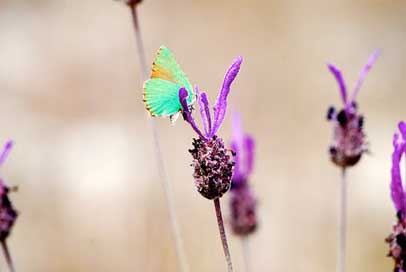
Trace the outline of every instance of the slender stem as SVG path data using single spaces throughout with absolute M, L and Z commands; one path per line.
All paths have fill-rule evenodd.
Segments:
M 144 48 L 142 36 L 139 23 L 138 20 L 137 8 L 137 4 L 130 4 L 129 6 L 131 10 L 131 12 L 133 23 L 134 31 L 136 39 L 136 43 L 140 64 L 140 66 L 142 74 L 142 79 L 147 81 L 148 73 L 146 61 Z
M 339 234 L 338 255 L 337 268 L 337 272 L 345 272 L 346 245 L 347 211 L 347 189 L 346 170 L 344 167 L 342 170 L 340 187 L 341 187 L 340 197 L 340 201 L 339 224 Z
M 220 233 L 220 235 L 226 260 L 228 268 L 228 272 L 233 272 L 233 268 L 227 240 L 226 234 L 224 226 L 219 198 L 216 198 L 214 201 L 215 208 L 218 225 Z
M 13 263 L 10 252 L 7 245 L 6 240 L 3 240 L 1 243 L 4 255 L 10 272 L 15 272 L 14 264 Z
M 250 258 L 251 254 L 250 253 L 249 240 L 248 236 L 243 236 L 241 239 L 242 246 L 243 256 L 245 267 L 245 272 L 247 272 L 251 271 L 251 265 Z
M 180 271 L 184 272 L 188 272 L 189 268 L 181 236 L 176 213 L 173 200 L 173 194 L 171 184 L 164 162 L 159 139 L 159 135 L 154 121 L 152 118 L 149 118 L 150 126 L 152 131 L 154 143 L 157 165 L 159 175 L 163 185 L 165 196 L 169 214 L 169 218 L 171 223 L 172 234 L 175 242 L 176 252 L 178 259 L 180 267 Z M 144 47 L 138 20 L 137 11 L 137 4 L 133 4 L 128 6 L 130 7 L 133 21 L 134 30 L 136 38 L 137 49 L 140 62 L 140 66 L 143 76 L 143 80 L 147 80 L 147 68 L 146 64 L 145 57 Z

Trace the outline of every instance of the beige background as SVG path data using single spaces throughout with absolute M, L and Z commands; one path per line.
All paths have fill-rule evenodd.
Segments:
M 327 106 L 340 103 L 336 82 L 326 68 L 325 61 L 332 61 L 342 68 L 348 85 L 352 86 L 371 52 L 378 47 L 383 49 L 382 56 L 366 79 L 359 96 L 360 109 L 366 116 L 366 129 L 372 153 L 350 172 L 348 255 L 348 271 L 382 272 L 392 270 L 391 260 L 385 257 L 388 247 L 382 242 L 391 229 L 395 212 L 389 196 L 391 139 L 398 121 L 406 116 L 406 78 L 406 5 L 403 0 L 321 1 L 258 0 L 254 1 L 150 0 L 142 4 L 139 9 L 148 61 L 152 61 L 156 49 L 163 43 L 171 48 L 192 82 L 207 90 L 213 103 L 226 69 L 236 55 L 244 55 L 245 61 L 230 96 L 230 108 L 242 111 L 245 129 L 257 137 L 257 165 L 251 181 L 259 197 L 260 230 L 251 239 L 253 271 L 302 272 L 335 271 L 339 170 L 328 161 L 327 151 L 331 130 L 325 119 Z M 178 271 L 161 184 L 157 174 L 151 133 L 141 99 L 141 79 L 129 12 L 124 5 L 109 0 L 0 0 L 0 142 L 15 138 L 16 146 L 0 173 L 10 185 L 19 185 L 20 191 L 11 196 L 21 214 L 9 242 L 18 271 L 42 272 L 49 271 Z M 194 134 L 186 124 L 179 122 L 172 128 L 166 120 L 157 120 L 164 154 L 173 186 L 180 225 L 192 271 L 226 271 L 212 204 L 196 193 L 191 177 L 190 156 L 187 152 Z M 241 244 L 230 232 L 230 244 L 236 271 L 242 271 Z M 229 115 L 220 132 L 226 140 L 231 135 Z M 4 259 L 0 257 L 0 271 L 4 270 Z M 227 213 L 227 196 L 222 205 Z

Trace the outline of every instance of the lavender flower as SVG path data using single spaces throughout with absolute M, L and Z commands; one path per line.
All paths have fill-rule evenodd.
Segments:
M 330 149 L 331 160 L 338 166 L 344 168 L 355 165 L 360 159 L 363 153 L 367 152 L 367 145 L 365 139 L 365 134 L 363 130 L 364 120 L 363 116 L 359 113 L 356 101 L 356 97 L 365 78 L 368 72 L 372 67 L 380 53 L 380 50 L 376 50 L 370 57 L 366 65 L 363 69 L 355 86 L 352 94 L 350 98 L 348 98 L 346 85 L 341 72 L 337 67 L 332 64 L 328 64 L 328 68 L 335 77 L 339 86 L 341 96 L 343 103 L 343 108 L 338 112 L 333 106 L 328 109 L 327 119 L 333 123 L 333 140 Z
M 221 90 L 214 106 L 213 120 L 210 112 L 208 99 L 205 92 L 200 92 L 197 87 L 195 88 L 201 117 L 204 129 L 203 132 L 198 128 L 193 118 L 187 101 L 188 93 L 184 87 L 179 90 L 179 99 L 182 106 L 182 111 L 185 122 L 188 122 L 200 138 L 193 138 L 193 149 L 189 150 L 193 158 L 192 164 L 194 171 L 193 175 L 198 192 L 204 197 L 214 201 L 217 220 L 224 252 L 229 272 L 233 272 L 233 268 L 222 215 L 220 203 L 220 199 L 230 188 L 234 165 L 231 155 L 236 155 L 233 151 L 226 149 L 223 139 L 216 135 L 225 117 L 227 105 L 227 98 L 230 91 L 230 86 L 239 72 L 242 61 L 242 57 L 238 57 L 229 68 L 225 76 Z
M 188 93 L 184 87 L 179 90 L 179 97 L 183 110 L 183 118 L 188 122 L 200 138 L 193 138 L 193 149 L 189 150 L 193 158 L 192 166 L 194 167 L 194 173 L 193 175 L 198 192 L 207 199 L 216 199 L 222 197 L 230 188 L 234 164 L 231 156 L 229 150 L 225 147 L 223 139 L 216 135 L 225 117 L 227 105 L 227 97 L 230 91 L 230 86 L 238 73 L 242 62 L 242 58 L 238 57 L 229 68 L 225 76 L 222 88 L 214 106 L 213 120 L 210 113 L 208 98 L 205 92 L 201 92 L 196 88 L 197 99 L 204 128 L 202 132 L 197 126 L 191 114 L 191 110 L 188 105 L 187 101 Z
M 235 160 L 235 166 L 232 179 L 231 194 L 230 204 L 231 212 L 231 218 L 230 222 L 233 231 L 236 235 L 245 236 L 255 231 L 257 227 L 256 206 L 257 202 L 256 199 L 252 193 L 248 180 L 249 177 L 252 172 L 254 163 L 254 153 L 255 143 L 253 138 L 242 132 L 240 116 L 235 113 L 233 120 L 233 133 L 231 147 L 236 153 Z
M 391 184 L 391 194 L 394 205 L 397 212 L 397 222 L 393 227 L 393 231 L 386 239 L 386 241 L 389 245 L 389 251 L 388 255 L 394 259 L 395 265 L 394 271 L 401 272 L 406 271 L 406 192 L 403 186 L 400 170 L 400 162 L 402 157 L 406 152 L 406 123 L 400 121 L 399 126 L 401 137 L 396 133 L 394 134 L 393 141 L 394 150 L 392 156 L 392 166 L 391 173 L 392 177 Z

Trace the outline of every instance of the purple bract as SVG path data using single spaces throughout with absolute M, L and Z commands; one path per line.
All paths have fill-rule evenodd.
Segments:
M 392 156 L 391 183 L 390 187 L 392 199 L 397 212 L 397 222 L 393 227 L 393 231 L 386 239 L 386 241 L 389 245 L 389 251 L 388 256 L 393 258 L 395 265 L 394 271 L 406 271 L 406 198 L 405 196 L 406 192 L 404 188 L 402 180 L 400 163 L 403 155 L 405 155 L 406 149 L 406 125 L 404 122 L 400 122 L 398 126 L 401 134 L 395 133 L 393 139 L 393 144 L 394 150 Z
M 249 135 L 243 133 L 241 126 L 241 120 L 239 114 L 234 114 L 233 119 L 233 131 L 231 145 L 231 149 L 236 152 L 235 161 L 235 166 L 233 174 L 233 178 L 232 187 L 239 187 L 245 184 L 249 176 L 252 172 L 254 164 L 254 156 L 255 142 L 253 138 Z
M 392 162 L 391 177 L 392 175 L 391 184 L 391 194 L 393 202 L 397 211 L 405 215 L 406 211 L 406 202 L 405 191 L 403 186 L 402 179 L 400 171 L 401 171 L 400 162 L 402 157 L 405 153 L 406 149 L 406 125 L 404 122 L 400 122 L 398 126 L 400 131 L 400 137 L 398 133 L 394 133 L 393 142 L 394 150 L 392 156 Z

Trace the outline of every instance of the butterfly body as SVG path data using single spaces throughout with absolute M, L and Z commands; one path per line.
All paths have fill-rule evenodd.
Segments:
M 194 91 L 191 84 L 185 74 L 177 63 L 173 55 L 169 49 L 163 46 L 161 46 L 158 51 L 152 66 L 151 78 L 144 83 L 143 99 L 147 109 L 151 116 L 158 117 L 171 117 L 171 121 L 175 120 L 182 108 L 179 99 L 179 89 L 184 88 L 188 91 L 188 96 L 187 101 L 189 105 L 193 104 L 195 97 Z

